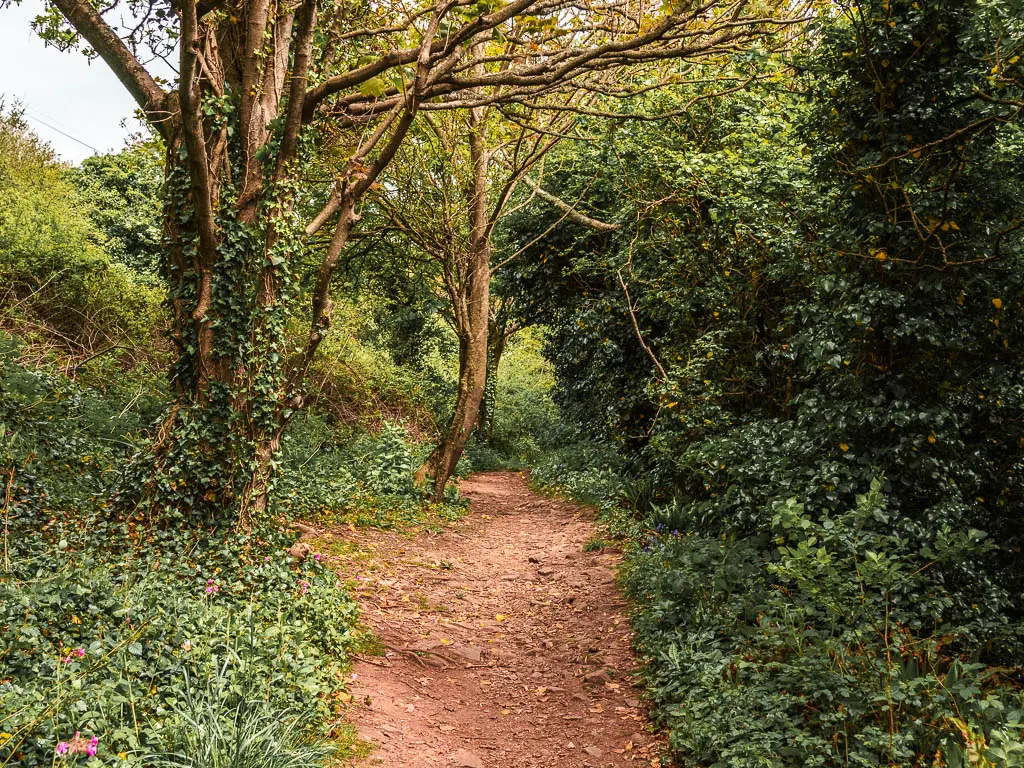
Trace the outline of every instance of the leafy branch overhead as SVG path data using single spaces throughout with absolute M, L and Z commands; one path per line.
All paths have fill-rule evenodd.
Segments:
M 147 510 L 218 519 L 230 508 L 245 527 L 266 508 L 274 456 L 291 417 L 309 402 L 303 384 L 332 319 L 331 284 L 359 216 L 356 209 L 406 143 L 418 115 L 501 106 L 503 114 L 533 123 L 549 104 L 565 113 L 597 96 L 625 97 L 678 80 L 692 61 L 719 59 L 759 40 L 767 41 L 807 18 L 805 10 L 784 2 L 682 2 L 653 7 L 627 0 L 582 7 L 568 0 L 515 0 L 510 3 L 449 1 L 411 7 L 393 3 L 360 5 L 262 0 L 231 2 L 130 2 L 126 24 L 117 5 L 97 7 L 87 0 L 54 0 L 36 28 L 53 44 L 67 48 L 79 38 L 115 73 L 167 147 L 164 265 L 173 314 L 175 404 L 168 411 L 145 472 L 153 478 L 140 499 Z M 175 65 L 177 83 L 163 84 L 145 65 L 158 56 Z M 284 322 L 303 302 L 308 326 L 301 338 L 288 337 Z M 315 180 L 305 170 L 314 157 L 328 174 Z M 310 291 L 301 290 L 310 259 L 315 262 Z M 201 433 L 203 445 L 188 446 Z

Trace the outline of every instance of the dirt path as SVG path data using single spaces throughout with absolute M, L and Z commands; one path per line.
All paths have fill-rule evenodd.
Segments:
M 467 768 L 588 767 L 657 764 L 658 747 L 649 735 L 632 674 L 635 670 L 624 604 L 612 578 L 617 555 L 606 552 L 584 553 L 583 546 L 595 533 L 589 515 L 573 504 L 534 496 L 519 473 L 481 473 L 462 483 L 462 491 L 472 502 L 470 515 L 441 534 L 423 534 L 413 539 L 377 530 L 339 530 L 327 534 L 360 554 L 334 562 L 343 574 L 359 577 L 357 593 L 365 619 L 387 648 L 385 657 L 368 657 L 355 665 L 349 716 L 365 739 L 378 745 L 364 764 L 403 768 L 462 766 Z

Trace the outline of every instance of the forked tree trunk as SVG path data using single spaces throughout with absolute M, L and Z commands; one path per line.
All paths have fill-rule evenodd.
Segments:
M 246 16 L 206 27 L 197 23 L 194 5 L 182 5 L 181 86 L 167 97 L 166 110 L 173 116 L 160 127 L 166 142 L 163 270 L 172 317 L 171 334 L 177 353 L 170 375 L 172 402 L 150 449 L 137 459 L 121 497 L 142 515 L 158 521 L 251 528 L 266 512 L 282 435 L 293 414 L 303 406 L 302 381 L 331 320 L 330 279 L 355 220 L 354 206 L 390 158 L 414 117 L 415 103 L 395 121 L 390 143 L 371 165 L 338 182 L 317 226 L 335 216 L 334 231 L 314 283 L 311 329 L 297 350 L 286 332 L 289 313 L 300 293 L 300 275 L 295 263 L 314 224 L 304 227 L 294 215 L 295 175 L 304 158 L 299 151 L 303 102 L 317 19 L 316 0 L 289 5 L 263 0 L 246 6 Z
M 467 194 L 468 252 L 452 260 L 462 263 L 460 269 L 447 270 L 448 291 L 453 304 L 453 313 L 460 345 L 459 376 L 456 404 L 451 419 L 437 446 L 416 474 L 417 483 L 430 475 L 433 479 L 432 500 L 436 502 L 443 500 L 445 486 L 452 475 L 468 440 L 477 423 L 486 388 L 490 307 L 490 260 L 491 252 L 488 204 L 488 175 L 490 158 L 486 142 L 486 126 L 482 108 L 469 109 L 470 130 L 468 137 L 472 167 L 472 185 Z
M 445 486 L 451 477 L 477 422 L 486 387 L 488 334 L 487 329 L 489 298 L 489 247 L 484 247 L 474 254 L 470 254 L 471 262 L 464 313 L 457 313 L 460 354 L 457 394 L 454 410 L 438 444 L 417 473 L 417 482 L 428 476 L 433 478 L 432 500 L 436 502 L 443 500 Z

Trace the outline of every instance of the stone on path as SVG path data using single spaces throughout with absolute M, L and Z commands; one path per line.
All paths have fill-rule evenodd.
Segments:
M 456 765 L 465 768 L 483 768 L 483 762 L 477 755 L 464 749 L 460 749 L 451 757 Z
M 607 670 L 601 669 L 588 673 L 586 673 L 583 678 L 585 683 L 592 684 L 606 683 L 611 681 L 611 677 Z

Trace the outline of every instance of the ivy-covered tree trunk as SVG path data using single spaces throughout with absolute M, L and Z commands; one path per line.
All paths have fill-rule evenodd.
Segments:
M 166 97 L 162 108 L 172 115 L 161 128 L 167 145 L 162 270 L 167 287 L 176 357 L 169 375 L 172 400 L 149 451 L 138 458 L 123 499 L 137 503 L 140 514 L 153 519 L 249 528 L 267 509 L 281 437 L 292 415 L 303 406 L 302 381 L 330 321 L 329 280 L 355 220 L 354 204 L 390 156 L 386 152 L 376 165 L 340 181 L 317 223 L 302 226 L 294 212 L 297 170 L 303 158 L 303 102 L 317 16 L 315 0 L 285 9 L 264 2 L 249 8 L 245 18 L 199 26 L 193 9 L 182 9 L 181 85 Z M 330 216 L 336 216 L 335 228 L 313 287 L 311 328 L 306 339 L 289 338 L 285 327 L 299 295 L 298 256 L 305 252 L 304 239 Z M 409 127 L 414 110 L 409 108 L 393 129 L 399 138 Z
M 272 475 L 271 467 L 289 412 L 283 397 L 287 391 L 284 301 L 296 288 L 280 266 L 291 258 L 285 239 L 268 234 L 268 221 L 256 214 L 249 223 L 236 210 L 221 210 L 216 218 L 216 241 L 209 271 L 199 258 L 186 171 L 178 163 L 172 146 L 168 166 L 164 265 L 172 314 L 171 338 L 178 352 L 170 374 L 172 401 L 148 456 L 142 458 L 144 505 L 162 518 L 182 518 L 204 523 L 239 523 L 246 528 L 265 508 Z

